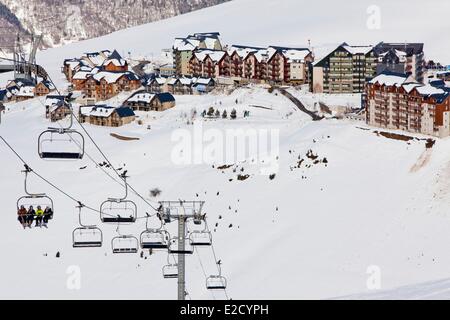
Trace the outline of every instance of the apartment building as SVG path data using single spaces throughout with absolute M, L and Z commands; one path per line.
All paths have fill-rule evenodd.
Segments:
M 173 53 L 175 73 L 177 76 L 184 75 L 190 75 L 189 62 L 193 56 L 193 52 L 198 49 L 221 50 L 223 49 L 222 45 L 220 41 L 220 33 L 216 32 L 211 32 L 207 33 L 195 33 L 184 38 L 176 38 L 172 47 Z
M 378 74 L 385 70 L 412 75 L 417 82 L 423 82 L 424 80 L 425 59 L 424 58 L 423 43 L 387 43 L 381 42 L 374 47 L 374 52 L 377 59 L 377 74 Z
M 326 56 L 313 65 L 313 70 L 312 91 L 315 93 L 360 93 L 364 91 L 366 82 L 375 76 L 377 71 L 377 62 L 375 54 L 373 50 L 373 46 L 351 46 L 344 42 Z
M 450 89 L 443 81 L 424 84 L 416 81 L 412 75 L 397 73 L 386 70 L 379 75 L 369 81 L 366 87 L 367 102 L 366 107 L 366 121 L 369 125 L 391 129 L 399 129 L 411 132 L 415 132 L 440 137 L 446 137 L 450 135 Z

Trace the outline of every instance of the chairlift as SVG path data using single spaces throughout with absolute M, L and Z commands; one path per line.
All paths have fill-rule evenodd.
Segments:
M 212 244 L 212 235 L 210 231 L 206 230 L 196 230 L 191 232 L 189 236 L 190 244 L 193 246 L 211 246 Z
M 167 207 L 165 208 L 161 208 L 162 213 L 160 219 L 161 219 L 166 223 L 171 223 L 172 221 L 171 214 L 172 214 L 171 210 L 176 210 L 176 208 L 173 208 Z
M 211 275 L 213 276 L 209 276 L 206 280 L 206 286 L 208 290 L 225 290 L 227 287 L 227 281 L 225 277 L 216 275 Z
M 221 266 L 220 262 L 221 261 L 217 262 L 219 273 L 218 275 L 212 275 L 206 278 L 206 286 L 208 290 L 225 290 L 227 287 L 227 279 L 221 275 Z
M 172 254 L 193 254 L 194 250 L 193 247 L 190 242 L 189 238 L 184 237 L 183 239 L 179 239 L 179 237 L 174 237 L 170 240 L 169 245 L 169 253 Z M 181 248 L 181 244 L 180 241 L 184 241 L 184 248 Z
M 103 235 L 101 229 L 94 225 L 83 225 L 81 219 L 81 210 L 83 206 L 81 204 L 78 206 L 79 210 L 79 222 L 80 226 L 73 230 L 72 238 L 73 244 L 73 248 L 83 248 L 102 247 L 103 239 Z
M 141 233 L 140 238 L 140 244 L 142 249 L 168 249 L 168 244 L 169 236 L 168 232 L 162 229 L 162 222 L 160 229 L 154 229 L 148 228 L 148 217 L 147 219 L 146 226 L 146 230 Z
M 178 278 L 178 265 L 176 264 L 168 264 L 163 267 L 163 277 L 166 279 L 171 279 Z
M 178 278 L 178 264 L 176 263 L 171 263 L 170 260 L 170 255 L 167 255 L 167 265 L 163 266 L 163 270 L 162 268 L 163 273 L 163 277 L 166 279 L 171 279 Z
M 125 185 L 125 196 L 122 198 L 110 198 L 102 203 L 100 207 L 100 218 L 103 223 L 134 223 L 137 218 L 137 206 L 132 200 L 127 200 L 128 192 L 128 185 L 126 181 L 127 176 L 122 175 Z
M 75 160 L 82 159 L 84 155 L 85 143 L 83 135 L 76 130 L 72 129 L 73 123 L 73 114 L 71 105 L 69 103 L 69 107 L 71 111 L 70 116 L 70 123 L 68 127 L 62 128 L 58 128 L 50 127 L 39 135 L 38 140 L 38 153 L 40 158 L 48 160 Z
M 139 242 L 137 238 L 131 235 L 121 235 L 113 238 L 111 242 L 111 245 L 113 253 L 117 254 L 122 253 L 137 253 L 138 251 L 139 246 Z
M 27 186 L 28 177 L 28 173 L 32 172 L 32 169 L 25 165 L 25 170 L 21 171 L 25 173 L 24 185 L 24 189 L 25 195 L 21 197 L 17 200 L 17 212 L 22 206 L 27 209 L 30 207 L 37 208 L 39 205 L 43 210 L 47 207 L 51 209 L 52 213 L 48 219 L 53 219 L 54 208 L 54 204 L 52 199 L 44 193 L 37 194 L 29 192 Z

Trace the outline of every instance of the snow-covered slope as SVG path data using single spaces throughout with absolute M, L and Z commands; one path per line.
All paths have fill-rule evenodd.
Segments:
M 335 120 L 315 122 L 293 107 L 286 98 L 259 88 L 239 89 L 231 95 L 178 96 L 176 108 L 160 113 L 140 114 L 144 125 L 132 124 L 116 129 L 85 126 L 116 166 L 126 167 L 130 176 L 130 183 L 145 196 L 155 187 L 162 190 L 161 196 L 151 200 L 176 199 L 206 199 L 205 211 L 212 226 L 216 253 L 223 262 L 223 272 L 229 280 L 228 295 L 234 299 L 247 298 L 302 299 L 339 297 L 367 290 L 367 268 L 374 265 L 380 268 L 382 289 L 447 278 L 450 264 L 447 245 L 450 241 L 448 207 L 450 197 L 449 162 L 450 139 L 439 139 L 432 149 L 426 149 L 424 140 L 398 141 L 379 136 L 361 124 Z M 448 59 L 448 43 L 442 43 L 437 32 L 448 20 L 439 19 L 440 11 L 403 1 L 379 1 L 383 12 L 383 28 L 380 32 L 365 29 L 365 2 L 349 0 L 348 7 L 327 7 L 324 0 L 312 3 L 307 16 L 301 1 L 237 0 L 220 6 L 156 23 L 121 31 L 105 37 L 40 52 L 37 58 L 51 73 L 58 85 L 65 84 L 60 69 L 63 58 L 76 56 L 85 51 L 116 47 L 123 52 L 131 51 L 133 55 L 150 55 L 171 44 L 172 37 L 198 31 L 220 30 L 228 43 L 303 45 L 310 37 L 314 43 L 397 41 L 425 41 L 428 54 L 439 59 Z M 0 144 L 0 200 L 4 213 L 0 226 L 2 263 L 0 269 L 0 298 L 109 298 L 172 299 L 176 297 L 176 281 L 162 279 L 161 268 L 166 262 L 166 254 L 158 253 L 145 259 L 135 255 L 118 256 L 111 253 L 109 241 L 116 233 L 115 226 L 102 226 L 105 236 L 105 246 L 98 250 L 71 249 L 71 233 L 77 222 L 75 203 L 32 176 L 29 189 L 36 192 L 47 192 L 55 200 L 56 214 L 48 229 L 22 230 L 15 218 L 15 201 L 23 192 L 22 166 L 4 144 Z M 193 130 L 184 115 L 194 108 L 199 112 L 212 106 L 224 110 L 238 109 L 239 119 L 233 120 L 196 121 L 206 129 L 280 129 L 279 168 L 274 179 L 258 174 L 258 168 L 249 162 L 236 162 L 237 169 L 217 170 L 217 164 L 176 165 L 170 158 L 175 145 L 171 138 L 177 128 Z M 120 196 L 123 190 L 87 158 L 75 163 L 44 162 L 37 155 L 37 135 L 50 124 L 44 118 L 44 108 L 39 99 L 7 106 L 9 110 L 2 118 L 0 132 L 35 169 L 67 192 L 91 206 L 98 207 L 107 197 Z M 199 253 L 187 258 L 187 288 L 192 298 L 224 298 L 222 291 L 213 295 L 206 291 L 204 274 L 215 273 L 211 249 L 199 249 Z M 72 271 L 71 266 L 80 266 L 81 290 L 68 290 L 67 283 Z M 120 232 L 139 234 L 146 226 L 141 219 L 137 225 L 121 227 Z M 110 132 L 140 138 L 140 141 L 121 141 L 111 137 Z M 86 150 L 97 162 L 104 161 L 89 141 Z M 136 196 L 130 196 L 139 204 L 139 216 L 152 211 Z M 97 214 L 85 212 L 86 223 L 99 223 Z M 316 164 L 305 156 L 310 149 L 323 161 Z M 246 181 L 236 181 L 241 168 L 251 176 Z M 429 24 L 414 25 L 419 11 Z M 446 2 L 432 1 L 430 7 L 439 5 L 445 12 Z M 242 119 L 243 110 L 251 110 L 250 118 Z M 306 160 L 297 168 L 301 158 Z M 61 258 L 54 257 L 59 250 Z
M 387 300 L 450 300 L 450 279 L 444 279 L 413 285 L 404 286 L 389 290 L 377 290 L 373 292 L 359 295 L 351 295 L 339 299 L 370 300 L 378 299 Z

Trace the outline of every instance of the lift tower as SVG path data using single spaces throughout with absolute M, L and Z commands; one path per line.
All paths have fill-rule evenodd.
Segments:
M 178 221 L 178 238 L 177 236 L 178 243 L 176 248 L 172 247 L 173 242 L 169 244 L 169 254 L 177 254 L 178 258 L 177 264 L 178 268 L 178 300 L 185 300 L 186 296 L 186 278 L 185 274 L 186 258 L 186 254 L 192 254 L 194 251 L 189 251 L 186 247 L 186 242 L 188 239 L 186 232 L 186 224 L 190 219 L 196 224 L 200 224 L 205 219 L 205 215 L 202 214 L 202 209 L 205 201 L 187 201 L 179 200 L 177 201 L 159 201 L 162 212 L 160 218 L 167 223 L 174 221 Z

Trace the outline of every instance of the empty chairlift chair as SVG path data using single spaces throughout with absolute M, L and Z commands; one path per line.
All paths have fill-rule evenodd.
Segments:
M 127 176 L 122 175 L 125 185 L 125 196 L 122 198 L 110 198 L 102 203 L 100 207 L 100 218 L 103 223 L 134 223 L 137 218 L 137 206 L 132 200 L 127 200 L 128 192 L 128 185 L 126 181 Z
M 157 229 L 149 229 L 142 232 L 140 238 L 141 249 L 168 249 L 168 242 L 169 236 L 167 232 L 163 230 Z
M 166 279 L 171 279 L 178 278 L 178 265 L 176 264 L 168 264 L 163 267 L 163 277 Z
M 189 236 L 191 246 L 211 246 L 212 244 L 212 235 L 210 231 L 204 230 L 202 231 L 192 231 Z
M 101 230 L 97 226 L 91 225 L 83 225 L 81 219 L 81 210 L 83 206 L 78 206 L 79 210 L 79 222 L 80 226 L 73 230 L 72 236 L 73 248 L 87 248 L 102 247 L 103 239 L 103 235 Z
M 95 226 L 84 226 L 76 228 L 73 232 L 73 248 L 87 248 L 102 247 L 103 239 L 102 230 Z
M 39 135 L 38 140 L 38 154 L 42 159 L 51 160 L 75 160 L 82 159 L 84 155 L 85 141 L 83 135 L 76 130 L 72 129 L 73 121 L 72 107 L 70 105 L 69 107 L 71 111 L 70 118 L 70 123 L 68 127 L 64 128 L 54 128 L 50 127 Z
M 227 281 L 225 277 L 217 275 L 211 275 L 213 276 L 209 276 L 206 281 L 206 285 L 208 290 L 225 290 L 227 287 Z
M 112 249 L 113 253 L 117 254 L 122 253 L 137 253 L 138 251 L 139 246 L 139 242 L 137 238 L 131 235 L 119 235 L 121 236 L 114 237 L 111 242 Z
M 208 290 L 225 290 L 227 287 L 227 279 L 221 275 L 221 265 L 219 261 L 217 264 L 219 272 L 219 274 L 217 275 L 213 275 L 209 276 L 206 280 L 206 286 Z

